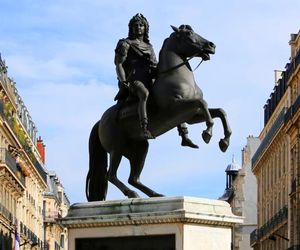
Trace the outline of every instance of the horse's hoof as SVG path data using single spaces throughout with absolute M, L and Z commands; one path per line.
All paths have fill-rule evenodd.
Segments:
M 203 139 L 206 144 L 208 144 L 209 143 L 212 136 L 211 133 L 210 133 L 205 130 L 204 132 L 203 130 L 202 137 Z
M 139 198 L 139 195 L 134 191 L 130 191 L 127 193 L 127 197 L 130 198 Z
M 219 142 L 219 147 L 222 152 L 225 152 L 227 149 L 229 145 L 229 141 L 225 139 L 221 139 Z

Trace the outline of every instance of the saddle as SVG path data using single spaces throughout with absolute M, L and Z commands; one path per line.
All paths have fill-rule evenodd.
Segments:
M 121 120 L 126 119 L 132 117 L 138 117 L 138 100 L 132 96 L 129 95 L 126 99 L 120 100 L 118 102 L 116 105 L 117 105 L 118 112 L 117 113 L 117 120 Z

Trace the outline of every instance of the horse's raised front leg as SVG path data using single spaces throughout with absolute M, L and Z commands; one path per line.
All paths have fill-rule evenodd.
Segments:
M 206 101 L 202 99 L 176 99 L 176 104 L 183 109 L 190 108 L 195 108 L 195 107 L 200 109 L 202 114 L 204 115 L 204 120 L 206 123 L 207 128 L 203 131 L 202 136 L 203 139 L 205 143 L 209 143 L 210 140 L 212 136 L 212 128 L 214 123 L 208 108 Z M 177 111 L 180 112 L 180 110 Z
M 220 118 L 223 126 L 224 132 L 224 138 L 220 139 L 219 144 L 219 146 L 222 152 L 225 152 L 227 149 L 229 145 L 230 139 L 230 137 L 232 133 L 228 122 L 226 113 L 223 109 L 219 108 L 210 108 L 209 111 L 211 115 L 212 118 L 216 118 L 216 117 Z M 205 120 L 205 118 L 201 110 L 195 114 L 196 115 L 189 120 L 185 122 L 189 123 L 187 124 L 192 124 L 204 122 Z
M 123 194 L 129 198 L 137 198 L 139 197 L 137 193 L 134 191 L 130 189 L 122 182 L 117 178 L 117 172 L 122 156 L 120 153 L 112 152 L 110 154 L 110 164 L 108 173 L 107 177 L 110 182 L 120 189 L 123 193 Z
M 225 111 L 223 109 L 219 108 L 213 108 L 215 109 L 210 108 L 209 111 L 211 115 L 213 118 L 218 117 L 221 119 L 224 131 L 224 138 L 219 140 L 219 146 L 222 152 L 225 152 L 227 149 L 229 145 L 230 139 L 232 132 L 230 128 L 229 124 L 227 120 L 227 116 Z
M 129 184 L 130 184 L 138 189 L 150 197 L 159 197 L 164 196 L 154 191 L 140 182 L 140 175 L 142 171 L 144 166 L 145 160 L 148 150 L 148 141 L 140 141 L 134 143 L 135 145 L 135 149 L 136 149 L 133 154 L 129 157 L 131 172 L 130 170 L 130 175 L 128 180 Z

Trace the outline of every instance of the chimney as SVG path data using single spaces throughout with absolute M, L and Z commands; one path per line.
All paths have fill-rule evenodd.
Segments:
M 42 139 L 41 140 L 41 136 L 39 136 L 39 138 L 37 140 L 37 149 L 41 157 L 43 164 L 45 164 L 45 146 Z
M 282 75 L 283 71 L 279 70 L 274 70 L 275 74 L 275 85 L 276 87 L 279 83 L 279 80 L 282 79 Z
M 295 58 L 297 54 L 297 44 L 296 42 L 297 34 L 291 34 L 291 38 L 289 42 L 291 49 L 291 59 Z

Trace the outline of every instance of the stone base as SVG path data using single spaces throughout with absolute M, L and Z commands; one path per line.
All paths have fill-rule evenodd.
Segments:
M 232 226 L 237 223 L 242 223 L 242 218 L 232 214 L 230 206 L 227 202 L 200 198 L 186 197 L 162 197 L 164 198 L 133 199 L 99 202 L 79 203 L 72 205 L 67 216 L 62 219 L 62 224 L 68 228 L 68 232 L 69 250 L 103 249 L 108 250 L 136 250 L 197 250 L 201 249 L 208 250 L 230 250 L 232 239 Z

